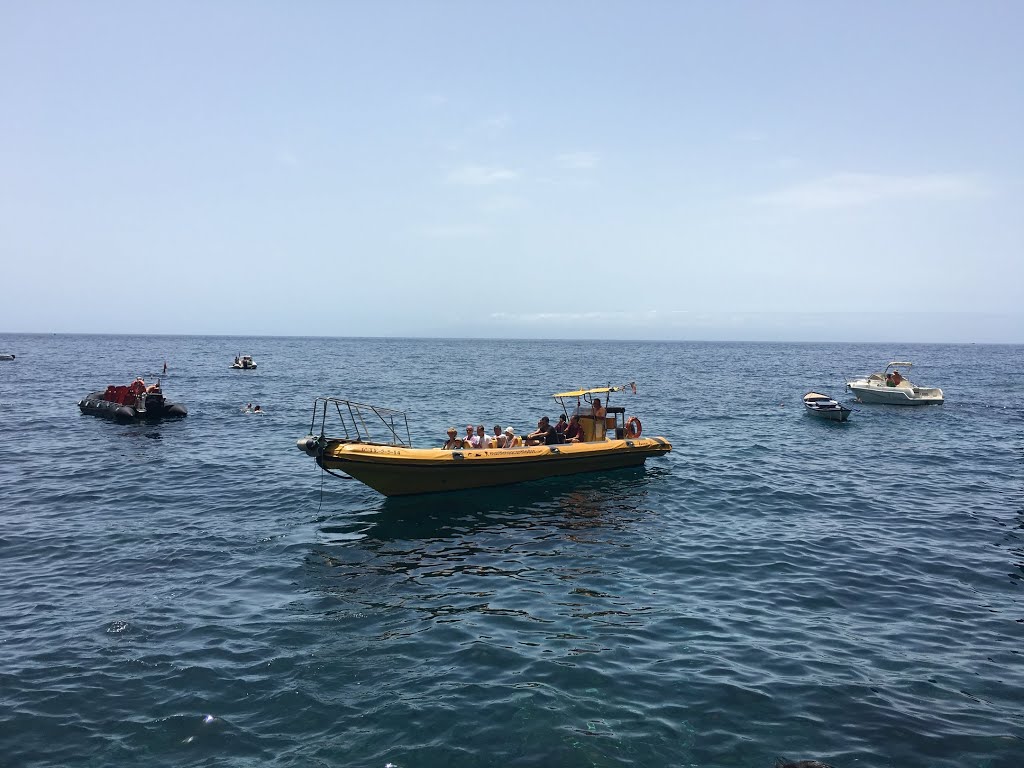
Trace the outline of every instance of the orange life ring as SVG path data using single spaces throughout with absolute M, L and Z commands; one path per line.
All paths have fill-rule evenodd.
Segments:
M 626 437 L 630 439 L 638 438 L 642 433 L 642 425 L 639 419 L 632 415 L 626 422 Z

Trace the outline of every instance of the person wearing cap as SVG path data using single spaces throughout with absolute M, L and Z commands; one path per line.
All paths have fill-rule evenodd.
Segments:
M 450 427 L 447 431 L 448 440 L 443 444 L 443 449 L 448 450 L 452 450 L 461 449 L 463 446 L 463 440 L 458 439 L 456 427 Z
M 505 448 L 512 448 L 521 445 L 521 439 L 515 435 L 514 430 L 510 425 L 504 429 L 505 439 Z

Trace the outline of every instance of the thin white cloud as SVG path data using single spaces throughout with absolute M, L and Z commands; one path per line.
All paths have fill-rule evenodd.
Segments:
M 754 129 L 738 130 L 733 136 L 734 140 L 740 143 L 753 144 L 757 144 L 762 143 L 767 140 L 767 136 L 764 132 Z
M 739 331 L 763 330 L 767 328 L 779 328 L 794 327 L 803 329 L 825 327 L 832 314 L 822 312 L 788 313 L 770 312 L 715 312 L 680 310 L 639 309 L 635 310 L 598 310 L 582 312 L 546 312 L 524 313 L 494 312 L 489 319 L 509 324 L 525 325 L 544 324 L 562 324 L 566 325 L 585 324 L 596 327 L 604 324 L 622 326 L 640 326 L 665 329 L 669 328 L 685 330 L 728 329 Z
M 599 163 L 600 157 L 597 153 L 584 151 L 566 153 L 556 156 L 555 161 L 559 168 L 577 170 L 587 170 L 595 168 Z
M 525 198 L 516 196 L 506 195 L 504 196 L 497 196 L 481 201 L 478 206 L 479 210 L 486 213 L 502 213 L 510 211 L 520 210 L 526 207 L 528 202 Z
M 634 312 L 624 311 L 554 312 L 520 313 L 497 312 L 490 315 L 491 319 L 506 322 L 519 323 L 564 322 L 568 323 L 581 322 L 634 322 L 652 320 L 658 313 L 653 310 L 639 310 Z
M 976 198 L 989 194 L 988 186 L 975 176 L 944 174 L 930 174 L 914 176 L 904 176 L 858 173 L 837 173 L 830 176 L 789 186 L 757 198 L 758 202 L 786 207 L 806 209 L 831 209 L 863 206 L 883 202 L 912 201 L 949 201 Z
M 470 165 L 451 170 L 447 177 L 448 183 L 471 186 L 485 186 L 518 180 L 521 175 L 518 171 L 502 167 Z
M 504 129 L 510 124 L 511 118 L 506 113 L 489 117 L 481 121 L 480 126 L 486 130 L 495 131 L 499 131 Z

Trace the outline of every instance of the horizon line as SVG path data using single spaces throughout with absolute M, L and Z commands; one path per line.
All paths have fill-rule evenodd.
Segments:
M 239 339 L 314 339 L 416 341 L 495 341 L 571 343 L 680 343 L 703 344 L 829 344 L 874 345 L 884 344 L 899 345 L 949 345 L 1022 346 L 1024 341 L 924 341 L 902 340 L 818 340 L 804 339 L 682 338 L 648 338 L 614 337 L 593 338 L 571 337 L 485 336 L 385 335 L 275 334 L 238 333 L 170 333 L 166 332 L 136 333 L 45 331 L 0 331 L 0 336 L 140 337 L 162 337 L 167 338 L 184 337 Z

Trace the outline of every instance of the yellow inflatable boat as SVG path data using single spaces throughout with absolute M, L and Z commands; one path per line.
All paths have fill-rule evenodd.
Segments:
M 342 472 L 387 496 L 403 496 L 511 484 L 559 476 L 642 466 L 647 458 L 661 456 L 672 450 L 670 442 L 662 437 L 641 437 L 642 427 L 635 417 L 626 418 L 624 408 L 593 409 L 592 395 L 617 391 L 621 387 L 608 387 L 555 394 L 567 415 L 577 416 L 583 430 L 579 440 L 537 445 L 517 445 L 507 448 L 412 448 L 405 412 L 333 398 L 317 398 L 309 435 L 297 441 L 297 447 L 315 459 L 317 464 L 332 474 Z M 344 436 L 330 437 L 324 431 L 329 416 L 338 415 Z M 313 432 L 318 420 L 320 428 L 318 436 Z M 571 413 L 566 405 L 576 401 Z

